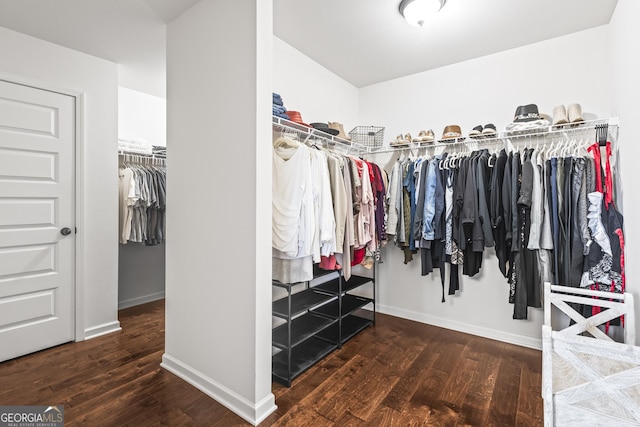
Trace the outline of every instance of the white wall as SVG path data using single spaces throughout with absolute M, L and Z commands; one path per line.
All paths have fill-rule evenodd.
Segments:
M 117 230 L 118 226 L 117 209 L 117 68 L 116 64 L 0 27 L 0 72 L 56 86 L 62 89 L 85 92 L 83 143 L 84 173 L 76 178 L 84 182 L 84 193 L 78 196 L 78 203 L 82 203 L 83 216 L 77 219 L 77 249 L 85 263 L 76 266 L 81 287 L 84 291 L 84 332 L 88 337 L 116 330 L 120 327 L 117 318 Z
M 437 137 L 441 137 L 444 127 L 450 124 L 459 124 L 465 134 L 479 124 L 493 123 L 501 130 L 512 121 L 516 106 L 532 103 L 537 104 L 541 112 L 551 115 L 554 107 L 561 104 L 581 103 L 584 113 L 607 117 L 610 113 L 610 69 L 606 64 L 606 59 L 600 67 L 594 65 L 597 57 L 596 52 L 607 52 L 609 48 L 608 25 L 581 32 L 421 73 L 362 88 L 360 92 L 360 122 L 380 123 L 385 126 L 385 138 L 387 143 L 399 134 L 409 132 L 415 135 L 421 130 L 432 128 Z
M 640 14 L 640 2 L 633 0 L 619 0 L 610 24 L 611 38 L 609 46 L 611 56 L 612 80 L 612 112 L 620 117 L 619 149 L 620 159 L 618 170 L 620 170 L 623 198 L 621 207 L 626 214 L 626 220 L 624 225 L 625 239 L 626 280 L 627 290 L 635 295 L 635 312 L 640 314 L 640 285 L 638 281 L 640 277 L 640 266 L 637 261 L 640 257 L 640 225 L 633 215 L 640 210 L 640 197 L 637 190 L 637 184 L 640 180 L 640 171 L 637 160 L 640 155 L 640 148 L 637 143 L 640 139 L 640 129 L 637 122 L 640 117 L 640 79 L 640 58 L 637 54 L 640 37 L 640 28 L 636 19 Z M 640 316 L 636 315 L 636 331 L 640 331 Z
M 136 138 L 142 138 L 147 140 L 153 145 L 162 146 L 166 146 L 166 99 L 145 93 L 123 87 L 118 87 L 118 136 L 125 139 Z
M 271 116 L 272 1 L 266 0 L 238 0 L 231 2 L 203 0 L 170 24 L 167 30 L 168 171 L 166 303 L 166 348 L 162 366 L 186 380 L 251 422 L 258 422 L 276 408 L 271 390 Z M 244 18 L 229 20 L 230 15 Z
M 118 309 L 130 307 L 165 298 L 165 244 L 146 246 L 142 243 L 129 242 L 128 244 L 119 244 L 118 287 Z
M 118 308 L 124 308 L 163 298 L 165 294 L 165 245 L 147 246 L 141 243 L 119 244 L 118 287 Z M 118 93 L 118 136 L 125 139 L 136 138 L 142 138 L 148 141 L 153 145 L 166 146 L 166 99 L 119 86 Z
M 551 40 L 370 86 L 360 89 L 360 122 L 385 126 L 387 142 L 398 134 L 410 132 L 415 135 L 419 130 L 432 128 L 439 138 L 446 124 L 459 124 L 465 133 L 478 124 L 494 123 L 500 129 L 510 122 L 518 105 L 536 103 L 542 112 L 552 114 L 553 106 L 579 102 L 586 114 L 609 118 L 611 111 L 610 97 L 611 87 L 610 69 L 605 63 L 600 67 L 594 66 L 596 52 L 607 52 L 609 45 L 608 27 L 604 26 Z M 513 306 L 508 303 L 508 284 L 499 271 L 493 249 L 486 250 L 481 273 L 473 278 L 461 276 L 461 292 L 456 297 L 446 296 L 446 303 L 441 303 L 441 287 L 438 271 L 426 278 L 420 276 L 420 258 L 405 266 L 401 250 L 391 245 L 384 250 L 384 262 L 379 269 L 379 302 L 381 311 L 416 320 L 532 347 L 540 347 L 542 310 L 529 309 L 529 321 L 512 320 Z M 376 159 L 385 165 L 387 158 L 381 156 Z
M 303 119 L 306 123 L 331 121 L 342 123 L 347 133 L 359 124 L 358 119 L 358 89 L 308 57 L 274 35 L 273 40 L 273 92 L 279 93 L 283 99 L 285 107 L 289 110 L 300 111 Z

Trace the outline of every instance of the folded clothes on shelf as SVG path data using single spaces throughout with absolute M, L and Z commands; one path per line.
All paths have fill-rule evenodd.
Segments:
M 291 118 L 286 114 L 287 110 L 284 105 L 281 95 L 277 94 L 278 93 L 273 93 L 273 99 L 272 112 L 273 116 L 276 116 L 288 120 Z

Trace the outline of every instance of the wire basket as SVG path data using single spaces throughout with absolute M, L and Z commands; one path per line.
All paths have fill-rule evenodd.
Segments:
M 370 148 L 377 148 L 382 147 L 384 139 L 384 127 L 372 126 L 357 126 L 348 133 L 352 137 L 352 142 L 360 144 Z

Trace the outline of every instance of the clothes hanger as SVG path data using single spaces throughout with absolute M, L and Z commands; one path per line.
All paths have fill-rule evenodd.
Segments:
M 581 135 L 577 134 L 575 134 L 573 138 L 573 146 L 572 155 L 575 157 L 579 157 L 581 148 L 582 146 L 582 139 Z
M 299 148 L 301 144 L 300 143 L 300 142 L 294 139 L 292 139 L 288 137 L 283 136 L 278 138 L 274 141 L 273 146 L 275 148 Z
M 606 124 L 602 124 L 596 125 L 596 139 L 600 147 L 606 146 L 606 145 L 608 138 L 608 124 L 604 123 Z
M 495 154 L 491 154 L 488 158 L 487 163 L 490 168 L 494 167 L 496 160 L 497 162 L 497 156 L 496 158 Z M 492 157 L 494 160 L 493 164 L 491 163 Z

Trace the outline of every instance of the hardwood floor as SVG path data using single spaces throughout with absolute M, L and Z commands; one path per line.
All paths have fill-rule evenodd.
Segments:
M 297 379 L 290 389 L 274 382 L 273 389 L 278 407 L 260 426 L 451 426 L 462 425 L 485 426 L 538 426 L 543 424 L 541 389 L 541 352 L 384 315 L 378 315 L 376 325 L 364 331 Z M 0 364 L 0 405 L 35 405 L 64 404 L 66 426 L 239 426 L 248 424 L 203 393 L 159 367 L 164 347 L 164 300 L 120 311 L 120 319 L 123 331 L 84 342 L 67 344 Z

